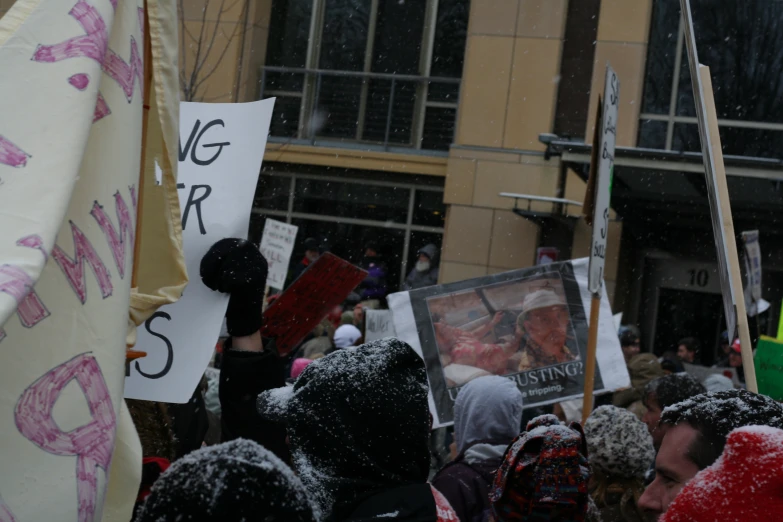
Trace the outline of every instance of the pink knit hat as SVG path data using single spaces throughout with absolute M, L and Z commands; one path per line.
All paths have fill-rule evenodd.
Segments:
M 313 362 L 312 360 L 304 358 L 298 358 L 293 361 L 291 369 L 291 378 L 296 379 L 304 370 L 309 364 Z

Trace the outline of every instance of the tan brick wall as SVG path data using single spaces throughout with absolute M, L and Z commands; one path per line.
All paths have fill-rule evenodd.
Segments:
M 259 66 L 264 65 L 271 7 L 271 0 L 186 0 L 180 22 L 180 64 L 190 85 L 201 83 L 195 90 L 194 101 L 218 102 L 249 101 L 256 99 Z

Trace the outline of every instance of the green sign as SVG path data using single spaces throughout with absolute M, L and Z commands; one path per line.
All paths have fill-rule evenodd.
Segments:
M 766 395 L 777 401 L 783 401 L 783 342 L 778 341 L 770 337 L 762 336 L 758 343 L 754 360 L 756 372 L 759 393 Z

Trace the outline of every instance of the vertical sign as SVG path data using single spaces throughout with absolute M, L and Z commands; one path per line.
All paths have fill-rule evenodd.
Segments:
M 761 295 L 762 287 L 761 281 L 762 277 L 761 264 L 761 256 L 758 230 L 752 231 L 744 231 L 741 234 L 745 249 L 745 263 L 747 278 L 747 282 L 746 303 L 749 303 L 748 308 L 748 315 L 754 316 L 761 312 L 759 305 L 762 299 Z
M 269 267 L 267 281 L 267 286 L 277 289 L 283 289 L 286 279 L 289 262 L 292 254 L 297 233 L 299 227 L 267 218 L 265 224 L 260 245 L 260 251 L 268 263 Z
M 602 287 L 604 273 L 606 246 L 609 222 L 609 210 L 611 186 L 611 180 L 613 174 L 619 99 L 619 79 L 611 67 L 607 64 L 605 84 L 603 114 L 600 133 L 600 146 L 598 150 L 598 163 L 593 221 L 593 232 L 590 252 L 589 275 L 589 291 L 594 294 L 599 293 Z M 593 147 L 599 146 L 595 141 Z
M 149 355 L 128 365 L 125 382 L 125 398 L 181 403 L 190 399 L 212 356 L 229 300 L 229 295 L 212 291 L 204 285 L 199 275 L 200 260 L 215 242 L 226 237 L 246 237 L 255 187 L 261 166 L 275 99 L 243 104 L 182 103 L 180 110 L 180 135 L 178 189 L 182 214 L 183 246 L 190 281 L 179 301 L 161 308 L 139 328 L 137 347 Z
M 393 321 L 391 310 L 372 310 L 368 309 L 364 311 L 365 317 L 365 342 L 369 342 L 389 337 L 396 337 L 396 333 Z

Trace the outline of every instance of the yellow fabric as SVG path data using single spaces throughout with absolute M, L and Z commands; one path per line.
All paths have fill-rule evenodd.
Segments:
M 153 71 L 144 172 L 145 179 L 144 186 L 139 238 L 141 242 L 136 270 L 138 287 L 132 290 L 127 345 L 135 345 L 135 326 L 140 325 L 160 307 L 178 300 L 188 280 L 182 247 L 181 216 L 176 185 L 179 107 L 177 55 L 177 10 L 174 0 L 147 2 L 153 60 Z M 156 165 L 162 170 L 161 185 L 156 185 L 155 174 Z

